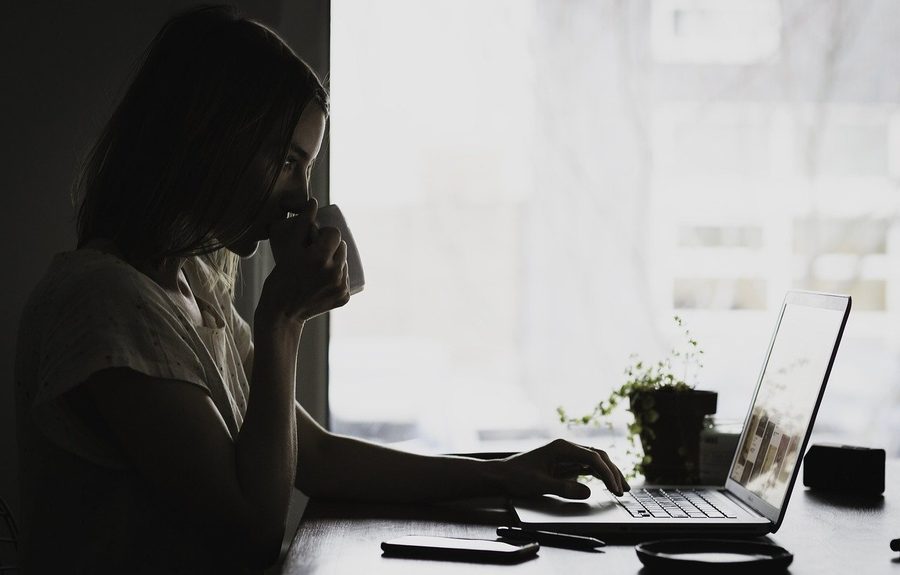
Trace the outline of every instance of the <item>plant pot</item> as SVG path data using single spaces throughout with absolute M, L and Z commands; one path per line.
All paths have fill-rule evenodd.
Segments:
M 716 413 L 717 403 L 717 392 L 694 390 L 678 391 L 670 390 L 637 391 L 629 396 L 629 410 L 634 414 L 636 422 L 640 425 L 640 438 L 644 453 L 651 459 L 643 464 L 643 475 L 648 482 L 658 484 L 688 485 L 699 483 L 699 460 L 700 434 L 705 416 Z

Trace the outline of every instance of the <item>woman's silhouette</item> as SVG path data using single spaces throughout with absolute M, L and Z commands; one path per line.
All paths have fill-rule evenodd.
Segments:
M 310 495 L 364 501 L 424 501 L 476 495 L 553 493 L 575 498 L 586 497 L 590 489 L 576 481 L 578 473 L 593 473 L 617 494 L 629 486 L 604 452 L 558 440 L 533 451 L 494 461 L 415 455 L 332 434 L 315 423 L 295 399 L 294 384 L 299 340 L 306 320 L 349 302 L 346 246 L 336 229 L 315 226 L 317 203 L 309 197 L 309 177 L 322 143 L 329 108 L 328 95 L 313 72 L 270 30 L 227 7 L 205 7 L 180 14 L 165 24 L 148 49 L 144 62 L 90 154 L 76 186 L 78 249 L 57 254 L 27 302 L 17 339 L 16 382 L 23 516 L 24 562 L 28 572 L 147 573 L 250 572 L 277 560 L 293 486 Z M 263 239 L 270 240 L 277 264 L 263 286 L 252 333 L 232 304 L 238 258 L 252 255 Z

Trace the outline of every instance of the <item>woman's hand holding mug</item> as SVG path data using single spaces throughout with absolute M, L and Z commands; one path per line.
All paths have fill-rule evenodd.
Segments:
M 257 309 L 257 315 L 263 313 L 274 319 L 289 319 L 302 324 L 307 320 L 335 308 L 345 305 L 350 299 L 347 259 L 347 243 L 343 241 L 339 230 L 332 227 L 318 227 L 315 222 L 318 209 L 318 202 L 313 197 L 304 206 L 284 206 L 300 214 L 274 223 L 270 227 L 270 242 L 276 266 L 266 279 Z

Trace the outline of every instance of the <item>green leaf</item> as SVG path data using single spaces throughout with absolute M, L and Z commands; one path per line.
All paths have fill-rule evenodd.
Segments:
M 696 371 L 704 366 L 698 359 L 704 353 L 680 316 L 674 315 L 674 322 L 681 328 L 688 349 L 684 351 L 673 348 L 666 357 L 655 362 L 646 363 L 633 353 L 629 355 L 629 363 L 624 370 L 627 379 L 605 399 L 598 402 L 591 413 L 577 418 L 569 417 L 561 406 L 556 409 L 560 422 L 569 426 L 587 425 L 592 423 L 596 426 L 603 424 L 612 431 L 613 423 L 607 419 L 625 398 L 630 400 L 629 409 L 633 416 L 633 421 L 627 424 L 626 440 L 631 449 L 626 453 L 638 455 L 637 437 L 641 439 L 642 445 L 655 439 L 656 435 L 651 425 L 659 420 L 659 413 L 654 409 L 655 401 L 653 397 L 642 392 L 664 389 L 677 392 L 694 389 L 694 384 L 688 384 L 686 380 L 696 381 Z M 644 453 L 641 459 L 635 462 L 631 471 L 625 477 L 632 478 L 643 471 L 643 466 L 651 461 L 649 453 Z M 673 367 L 677 360 L 678 368 Z

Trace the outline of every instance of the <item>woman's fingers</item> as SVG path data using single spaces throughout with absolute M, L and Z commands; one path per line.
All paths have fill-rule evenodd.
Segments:
M 340 230 L 331 226 L 319 227 L 317 223 L 318 203 L 314 198 L 303 202 L 296 198 L 281 204 L 288 217 L 273 222 L 269 228 L 270 245 L 276 262 L 276 267 L 267 279 L 265 294 L 268 305 L 273 311 L 304 321 L 346 304 L 350 300 L 349 271 L 347 261 L 348 242 L 342 240 Z
M 343 240 L 339 240 L 339 243 L 332 257 L 333 261 L 341 271 L 347 262 L 347 243 Z M 330 229 L 336 229 L 334 228 L 327 228 Z M 337 236 L 340 238 L 340 235 Z
M 551 469 L 551 475 L 558 478 L 567 479 L 574 479 L 581 476 L 588 475 L 594 475 L 593 470 L 588 466 L 579 463 L 563 462 L 554 465 Z
M 341 277 L 340 286 L 343 290 L 349 292 L 349 268 L 348 264 L 345 260 L 342 267 L 342 273 Z
M 551 443 L 563 457 L 567 457 L 570 461 L 587 466 L 594 476 L 604 481 L 608 489 L 617 495 L 624 494 L 621 475 L 613 464 L 608 465 L 597 451 L 562 440 Z
M 269 224 L 268 235 L 273 255 L 277 263 L 285 257 L 294 258 L 299 248 L 304 248 L 314 244 L 318 239 L 318 227 L 315 222 L 318 206 L 317 201 L 313 198 L 303 204 L 283 204 L 281 208 L 286 210 L 288 217 Z
M 584 499 L 590 496 L 591 491 L 589 487 L 578 482 L 577 478 L 582 475 L 592 475 L 603 481 L 609 491 L 620 497 L 629 487 L 621 472 L 612 462 L 607 454 L 601 450 L 579 445 L 562 439 L 558 439 L 530 452 L 515 454 L 505 460 L 508 471 L 507 488 L 511 495 L 523 495 L 552 494 L 571 499 Z
M 624 475 L 621 471 L 611 460 L 606 452 L 602 450 L 596 448 L 588 447 L 590 449 L 598 453 L 610 469 L 611 469 L 619 476 L 620 484 L 624 491 L 630 491 L 630 486 L 627 482 Z
M 317 242 L 320 254 L 324 256 L 325 261 L 332 258 L 336 259 L 336 253 L 343 242 L 340 232 L 337 228 L 329 227 L 318 228 L 318 237 Z M 344 258 L 346 258 L 346 252 L 344 252 Z
M 557 480 L 547 480 L 541 489 L 542 493 L 552 494 L 569 499 L 587 499 L 592 492 L 588 486 L 573 480 Z

